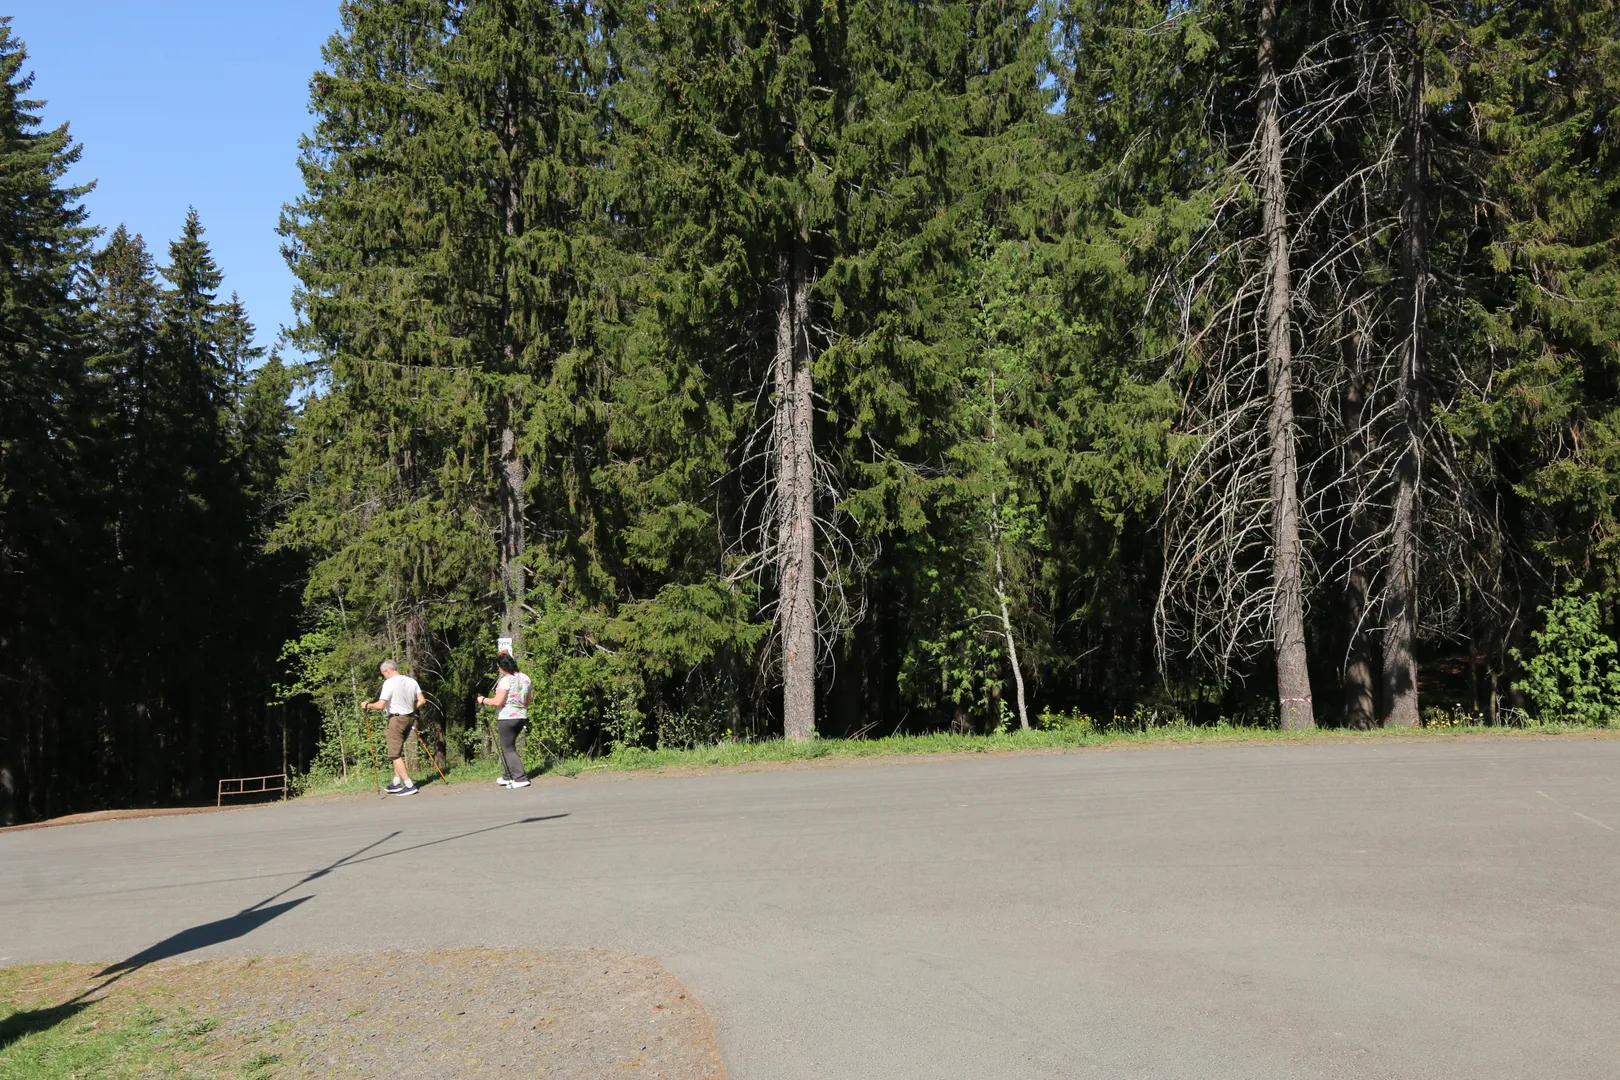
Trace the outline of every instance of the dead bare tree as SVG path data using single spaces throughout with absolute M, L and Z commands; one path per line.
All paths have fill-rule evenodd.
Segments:
M 756 406 L 766 415 L 743 442 L 734 476 L 742 477 L 741 522 L 731 551 L 737 558 L 727 580 L 757 579 L 775 596 L 763 606 L 773 623 L 772 637 L 761 661 L 767 669 L 778 666 L 783 689 L 784 735 L 795 740 L 814 738 L 819 660 L 832 654 L 832 644 L 864 615 L 863 598 L 849 589 L 860 578 L 873 553 L 858 549 L 841 511 L 842 494 L 837 463 L 820 454 L 815 441 L 814 415 L 817 400 L 812 365 L 833 338 L 832 329 L 817 320 L 813 298 L 816 277 L 808 248 L 802 241 L 777 257 L 775 330 L 769 377 L 759 388 Z
M 1191 268 L 1184 278 L 1163 280 L 1182 319 L 1179 337 L 1190 384 L 1183 427 L 1196 440 L 1193 454 L 1169 490 L 1166 518 L 1166 565 L 1157 611 L 1161 656 L 1178 647 L 1212 661 L 1224 678 L 1234 664 L 1270 648 L 1276 666 L 1279 718 L 1287 729 L 1315 726 L 1305 627 L 1306 595 L 1311 568 L 1299 453 L 1295 344 L 1299 337 L 1289 178 L 1290 149 L 1337 123 L 1354 98 L 1347 89 L 1311 97 L 1298 91 L 1321 77 L 1327 63 L 1310 51 L 1288 71 L 1279 70 L 1277 35 L 1278 1 L 1264 0 L 1257 16 L 1258 55 L 1255 128 L 1220 180 L 1212 223 L 1177 270 Z M 1297 229 L 1318 229 L 1330 206 L 1354 188 L 1348 178 L 1307 208 Z M 1258 194 L 1259 222 L 1250 227 L 1244 198 L 1251 188 Z M 1355 257 L 1354 244 L 1331 250 L 1327 265 Z M 1327 271 L 1314 263 L 1306 268 L 1306 285 Z M 1284 107 L 1290 86 L 1302 104 Z M 1208 305 L 1210 313 L 1201 325 L 1193 317 Z
M 1399 418 L 1393 432 L 1397 452 L 1389 563 L 1388 618 L 1383 641 L 1384 722 L 1387 726 L 1416 727 L 1420 723 L 1417 666 L 1419 539 L 1423 477 L 1428 305 L 1427 290 L 1430 273 L 1428 235 L 1428 153 L 1425 112 L 1426 68 L 1422 54 L 1421 29 L 1412 28 L 1411 84 L 1406 100 L 1406 164 L 1402 198 L 1402 271 L 1404 298 L 1402 358 L 1399 381 Z
M 1220 179 L 1211 223 L 1184 261 L 1162 281 L 1182 319 L 1179 336 L 1188 385 L 1182 429 L 1195 439 L 1194 450 L 1169 490 L 1166 517 L 1166 563 L 1157 615 L 1162 656 L 1175 649 L 1210 660 L 1221 675 L 1269 650 L 1276 665 L 1279 718 L 1285 727 L 1314 727 L 1316 716 L 1308 666 L 1306 612 L 1313 583 L 1341 572 L 1351 593 L 1369 589 L 1368 496 L 1359 458 L 1347 463 L 1344 452 L 1381 420 L 1369 384 L 1380 383 L 1381 372 L 1368 370 L 1383 303 L 1368 274 L 1378 240 L 1394 226 L 1370 194 L 1380 190 L 1395 158 L 1394 146 L 1380 129 L 1361 130 L 1365 101 L 1384 92 L 1393 68 L 1384 35 L 1349 1 L 1334 8 L 1336 20 L 1284 70 L 1278 58 L 1278 2 L 1269 0 L 1259 8 L 1256 29 L 1259 47 L 1253 128 Z M 1308 159 L 1343 136 L 1350 127 L 1367 156 L 1336 172 Z M 1355 566 L 1333 555 L 1332 537 L 1361 558 Z M 1290 177 L 1310 171 L 1313 184 L 1296 187 Z M 1300 407 L 1317 433 L 1301 433 Z M 1251 189 L 1258 199 L 1258 222 L 1246 199 Z M 1352 617 L 1358 626 L 1365 620 L 1365 605 Z
M 1287 540 L 1288 447 L 1273 436 L 1292 419 L 1301 596 L 1331 581 L 1343 617 L 1345 723 L 1418 724 L 1416 643 L 1420 634 L 1442 639 L 1515 618 L 1512 543 L 1491 494 L 1490 475 L 1437 420 L 1465 393 L 1484 399 L 1489 388 L 1468 385 L 1476 361 L 1447 352 L 1431 323 L 1466 319 L 1431 263 L 1435 218 L 1427 51 L 1438 47 L 1398 14 L 1351 0 L 1333 7 L 1334 19 L 1286 70 L 1261 70 L 1258 85 L 1274 93 L 1257 97 L 1253 137 L 1222 173 L 1211 222 L 1185 258 L 1159 282 L 1182 319 L 1178 337 L 1188 389 L 1182 428 L 1197 441 L 1168 491 L 1164 574 L 1157 616 L 1162 654 L 1177 650 L 1211 661 L 1221 675 L 1285 642 L 1294 609 Z M 1268 2 L 1258 12 L 1262 50 L 1278 10 Z M 1290 305 L 1281 312 L 1281 254 L 1288 258 Z M 1281 190 L 1290 215 L 1279 243 L 1275 194 Z M 1292 417 L 1279 398 L 1284 359 L 1291 384 Z M 1244 185 L 1257 192 L 1260 222 L 1251 224 Z M 1291 323 L 1285 357 L 1275 331 L 1286 313 Z M 1286 672 L 1279 666 L 1279 699 L 1301 695 L 1282 689 Z
M 1315 727 L 1304 625 L 1303 564 L 1292 364 L 1292 287 L 1280 109 L 1280 81 L 1277 74 L 1275 29 L 1279 0 L 1262 0 L 1259 15 L 1260 192 L 1267 249 L 1269 282 L 1266 303 L 1266 348 L 1269 383 L 1267 432 L 1272 523 L 1273 635 L 1281 726 L 1287 730 Z
M 793 253 L 779 255 L 778 267 L 781 295 L 777 326 L 773 436 L 776 471 L 777 541 L 774 561 L 779 595 L 777 614 L 782 654 L 784 735 L 790 740 L 803 741 L 815 736 L 816 683 L 815 448 L 813 438 L 813 389 L 810 350 L 810 274 L 805 250 L 800 244 Z

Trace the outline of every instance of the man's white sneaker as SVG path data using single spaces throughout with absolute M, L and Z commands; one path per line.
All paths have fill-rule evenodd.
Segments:
M 496 783 L 502 787 L 506 787 L 510 785 L 511 781 L 504 777 L 496 779 Z
M 517 780 L 509 781 L 507 785 L 509 788 L 514 789 L 530 786 L 531 781 L 526 778 Z

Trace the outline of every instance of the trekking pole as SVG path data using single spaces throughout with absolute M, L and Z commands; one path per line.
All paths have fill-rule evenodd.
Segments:
M 369 717 L 369 710 L 361 710 L 366 713 L 365 720 L 369 753 L 373 768 L 375 790 L 380 797 L 382 793 L 379 766 L 375 751 L 372 729 Z M 351 664 L 351 681 L 356 679 Z M 356 699 L 358 702 L 357 680 L 356 682 Z
M 444 783 L 448 784 L 447 778 L 437 762 L 437 758 L 432 749 L 424 746 L 425 741 L 419 725 L 415 728 L 417 736 L 419 748 L 423 748 L 434 765 L 436 770 Z
M 382 795 L 379 768 L 375 750 L 372 728 L 369 717 L 369 712 L 360 705 L 357 678 L 353 665 L 350 665 L 352 690 L 356 704 L 365 715 L 364 720 L 366 728 L 368 751 L 373 769 L 374 781 L 374 787 L 378 795 Z
M 373 768 L 375 790 L 380 797 L 382 793 L 378 763 L 376 756 L 371 724 L 369 718 L 369 711 L 361 707 L 356 670 L 350 662 L 351 685 L 353 697 L 356 704 L 365 715 L 368 750 Z M 334 593 L 339 603 L 340 611 L 345 627 L 345 639 L 349 638 L 350 634 L 346 616 L 346 612 L 340 593 Z

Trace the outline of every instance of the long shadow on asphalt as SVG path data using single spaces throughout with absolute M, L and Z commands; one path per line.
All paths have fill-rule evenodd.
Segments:
M 95 978 L 105 980 L 58 1005 L 15 1013 L 0 1023 L 0 1053 L 23 1037 L 47 1030 L 72 1018 L 97 1000 L 96 995 L 128 974 L 158 961 L 240 938 L 313 898 L 311 894 L 277 904 L 280 897 L 337 870 L 518 825 L 542 822 L 569 816 L 564 813 L 526 818 L 371 855 L 365 854 L 401 834 L 399 829 L 305 876 L 296 882 L 231 916 L 187 928 L 97 973 Z

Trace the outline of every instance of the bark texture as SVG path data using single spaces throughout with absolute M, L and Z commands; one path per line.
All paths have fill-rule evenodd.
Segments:
M 1373 581 L 1373 570 L 1359 550 L 1370 530 L 1363 501 L 1353 494 L 1351 507 L 1347 508 L 1345 530 L 1351 553 L 1347 572 L 1344 602 L 1346 657 L 1344 675 L 1344 725 L 1352 729 L 1367 730 L 1376 726 L 1378 689 L 1371 636 L 1366 625 Z M 1346 385 L 1342 423 L 1347 435 L 1344 467 L 1355 477 L 1349 486 L 1352 492 L 1360 492 L 1366 485 L 1362 473 L 1367 469 L 1366 408 L 1366 374 L 1359 334 L 1352 339 L 1346 364 L 1349 375 Z
M 1402 210 L 1406 334 L 1399 379 L 1400 409 L 1393 433 L 1397 447 L 1386 624 L 1383 646 L 1385 726 L 1414 728 L 1420 723 L 1417 663 L 1419 539 L 1421 507 L 1419 494 L 1423 463 L 1423 387 L 1427 362 L 1427 286 L 1429 274 L 1428 215 L 1426 200 L 1428 147 L 1425 132 L 1425 73 L 1420 42 L 1415 41 L 1406 117 L 1408 151 Z
M 523 604 L 526 597 L 527 580 L 523 561 L 526 533 L 524 525 L 526 470 L 517 445 L 516 419 L 520 406 L 509 391 L 502 405 L 499 447 L 500 524 L 497 551 L 503 606 L 501 636 L 513 638 L 515 654 L 521 633 Z M 521 183 L 513 157 L 518 143 L 518 105 L 510 85 L 503 98 L 502 144 L 508 160 L 503 196 L 504 234 L 507 242 L 502 261 L 510 259 L 513 246 L 524 230 Z M 517 377 L 518 359 L 512 324 L 512 301 L 509 284 L 504 284 L 501 299 L 502 370 L 508 380 Z M 509 272 L 503 279 L 510 282 Z
M 813 421 L 813 389 L 809 350 L 809 275 L 806 256 L 802 249 L 779 258 L 782 295 L 777 327 L 774 434 L 776 458 L 777 572 L 779 587 L 778 625 L 782 652 L 784 735 L 791 740 L 806 740 L 814 737 L 816 697 L 815 531 Z
M 1266 341 L 1269 384 L 1268 419 L 1270 494 L 1273 510 L 1273 641 L 1277 671 L 1280 723 L 1287 730 L 1315 728 L 1303 614 L 1303 565 L 1293 400 L 1292 353 L 1292 288 L 1281 125 L 1274 39 L 1279 0 L 1262 0 L 1259 16 L 1260 140 L 1261 193 L 1269 275 L 1266 309 Z
M 1024 679 L 1021 671 L 1007 593 L 1007 582 L 1003 552 L 1003 530 L 998 492 L 992 487 L 991 496 L 991 537 L 994 556 L 994 588 L 999 606 L 1002 631 L 1007 645 L 1009 661 L 1015 682 L 1019 721 L 1021 730 L 1029 730 L 1029 724 Z M 990 442 L 994 451 L 999 455 L 999 400 L 997 396 L 994 363 L 989 365 L 989 428 Z M 996 707 L 992 723 L 1000 724 L 999 694 L 998 690 L 995 695 Z
M 1001 546 L 998 538 L 994 550 L 994 557 L 996 580 L 996 592 L 999 605 L 1002 628 L 1008 650 L 1009 663 L 1014 677 L 1019 721 L 1021 730 L 1029 730 L 1029 725 L 1025 686 L 1021 670 L 1005 586 L 1005 574 Z M 995 722 L 1000 722 L 998 711 Z
M 514 415 L 516 404 L 509 395 L 504 406 L 505 417 L 500 434 L 500 468 L 501 504 L 500 541 L 498 545 L 499 570 L 503 599 L 502 636 L 513 637 L 516 652 L 516 640 L 521 636 L 522 612 L 527 586 L 526 572 L 522 561 L 525 551 L 525 496 L 526 469 L 517 448 Z

